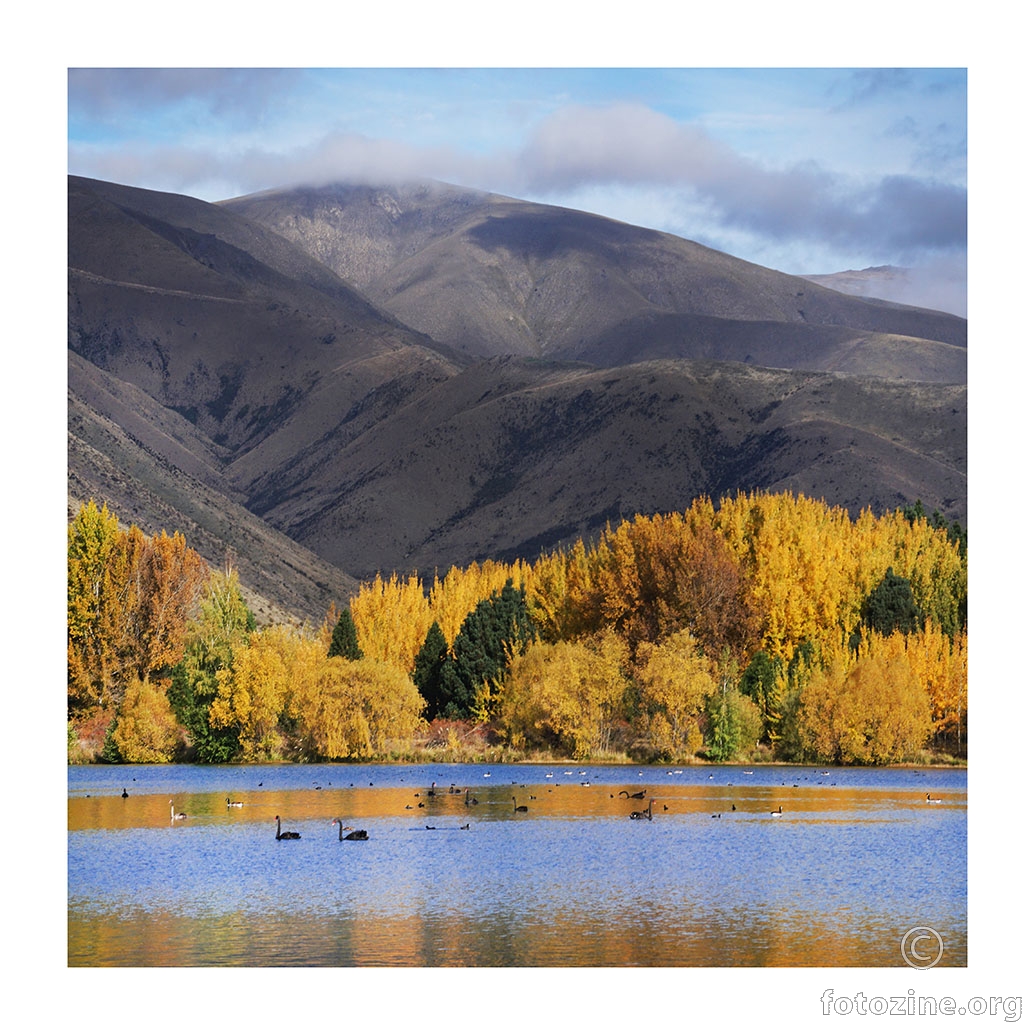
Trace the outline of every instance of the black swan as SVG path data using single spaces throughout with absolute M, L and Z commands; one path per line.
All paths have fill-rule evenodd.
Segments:
M 122 792 L 121 796 L 123 799 L 128 798 L 128 793 L 125 787 Z
M 343 828 L 343 824 L 342 819 L 338 818 L 331 821 L 338 825 L 339 841 L 365 841 L 369 839 L 366 830 L 353 830 L 350 828 Z M 350 830 L 349 834 L 343 834 L 344 829 Z
M 243 807 L 243 802 L 239 801 L 232 801 L 229 797 L 225 800 L 228 808 L 235 807 Z
M 187 818 L 187 815 L 184 813 L 177 813 L 174 808 L 172 799 L 169 803 L 170 804 L 171 820 L 182 820 Z
M 516 797 L 512 797 L 512 801 L 514 802 L 514 812 L 528 812 L 528 805 L 518 805 L 516 801 Z
M 287 831 L 281 832 L 281 819 L 278 814 L 276 817 L 277 827 L 276 840 L 295 840 L 300 839 L 300 833 L 291 831 Z
M 478 799 L 471 796 L 470 795 L 469 789 L 465 789 L 465 798 L 464 805 L 474 805 L 478 804 Z
M 635 811 L 630 814 L 630 818 L 634 820 L 652 820 L 652 807 L 655 800 L 651 799 L 649 802 L 647 810 L 643 811 Z
M 619 792 L 620 796 L 624 794 L 626 798 L 639 799 L 644 799 L 646 795 L 646 790 L 644 789 L 639 792 L 631 793 L 624 791 Z

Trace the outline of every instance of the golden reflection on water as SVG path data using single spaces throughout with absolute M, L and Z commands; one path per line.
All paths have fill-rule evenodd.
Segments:
M 924 804 L 924 796 L 913 791 L 829 786 L 801 788 L 767 787 L 665 787 L 650 791 L 649 798 L 635 799 L 619 795 L 626 787 L 529 784 L 472 789 L 477 805 L 465 805 L 465 795 L 440 789 L 433 796 L 407 788 L 361 788 L 235 792 L 231 797 L 243 806 L 227 807 L 224 793 L 191 793 L 175 796 L 172 804 L 191 821 L 238 823 L 268 822 L 273 832 L 277 814 L 285 821 L 332 819 L 358 820 L 407 815 L 416 825 L 447 818 L 463 821 L 512 817 L 516 804 L 527 806 L 527 816 L 621 818 L 645 809 L 652 798 L 654 817 L 695 815 L 764 818 L 783 805 L 786 819 L 830 821 L 830 814 L 851 813 L 853 821 L 873 810 Z M 67 799 L 69 830 L 124 829 L 170 825 L 170 800 L 167 794 L 126 797 L 76 797 Z M 943 793 L 940 809 L 965 808 L 965 797 Z

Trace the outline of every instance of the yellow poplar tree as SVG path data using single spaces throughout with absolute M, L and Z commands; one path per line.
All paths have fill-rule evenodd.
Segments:
M 289 694 L 290 659 L 296 648 L 298 634 L 283 626 L 275 626 L 252 634 L 246 643 L 233 648 L 233 665 L 217 672 L 217 693 L 209 710 L 209 724 L 215 728 L 235 728 L 238 732 L 242 761 L 268 760 L 279 757 L 283 747 L 278 722 L 285 709 Z
M 180 740 L 179 727 L 163 685 L 133 677 L 129 682 L 116 724 L 112 733 L 112 739 L 122 761 L 129 763 L 170 763 Z
M 703 655 L 695 639 L 684 629 L 669 635 L 658 644 L 642 643 L 636 654 L 635 676 L 641 692 L 641 715 L 646 722 L 651 749 L 671 761 L 689 761 L 704 745 L 699 723 L 704 711 L 706 699 L 715 691 L 716 685 L 709 661 Z
M 421 583 L 414 573 L 404 580 L 394 573 L 387 581 L 380 575 L 370 582 L 363 584 L 351 604 L 351 613 L 356 629 L 359 646 L 365 658 L 393 665 L 405 672 L 410 672 L 432 622 L 430 608 Z
M 600 637 L 594 644 L 561 641 L 552 645 L 541 641 L 529 645 L 523 653 L 513 659 L 499 697 L 499 718 L 512 743 L 520 748 L 531 747 L 559 748 L 574 757 L 584 759 L 609 749 L 611 732 L 618 717 L 627 680 L 622 669 L 622 661 L 626 654 L 624 645 L 613 635 Z

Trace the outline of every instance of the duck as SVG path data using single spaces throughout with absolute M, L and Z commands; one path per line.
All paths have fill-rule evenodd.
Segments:
M 928 792 L 926 799 L 926 804 L 942 804 L 942 799 L 933 799 Z
M 368 834 L 366 830 L 355 830 L 343 827 L 343 821 L 339 818 L 332 820 L 332 824 L 338 824 L 339 841 L 364 841 L 369 840 Z M 344 830 L 350 830 L 348 834 L 343 833 Z
M 172 799 L 169 802 L 170 806 L 171 820 L 183 820 L 187 818 L 187 814 L 182 812 L 178 813 L 175 810 Z
M 281 819 L 278 814 L 276 817 L 277 827 L 276 840 L 295 840 L 300 839 L 300 833 L 291 831 L 281 831 Z
M 655 800 L 651 799 L 648 804 L 647 810 L 643 811 L 635 811 L 630 814 L 630 818 L 634 820 L 652 820 L 652 807 Z
M 514 812 L 528 812 L 528 805 L 518 805 L 516 801 L 516 797 L 512 797 L 512 801 L 514 802 Z
M 228 797 L 226 800 L 226 804 L 228 808 L 235 807 L 239 808 L 243 806 L 243 802 L 239 801 L 233 801 Z

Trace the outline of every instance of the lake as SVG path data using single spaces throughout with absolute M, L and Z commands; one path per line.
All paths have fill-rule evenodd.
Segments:
M 74 967 L 906 967 L 901 941 L 912 928 L 932 928 L 942 940 L 938 968 L 967 966 L 967 770 L 958 769 L 886 769 L 767 766 L 591 766 L 572 764 L 448 765 L 81 766 L 68 768 L 68 965 Z M 369 834 L 366 841 L 340 841 L 335 819 Z M 277 814 L 298 840 L 275 840 Z M 630 820 L 652 800 L 651 820 Z

